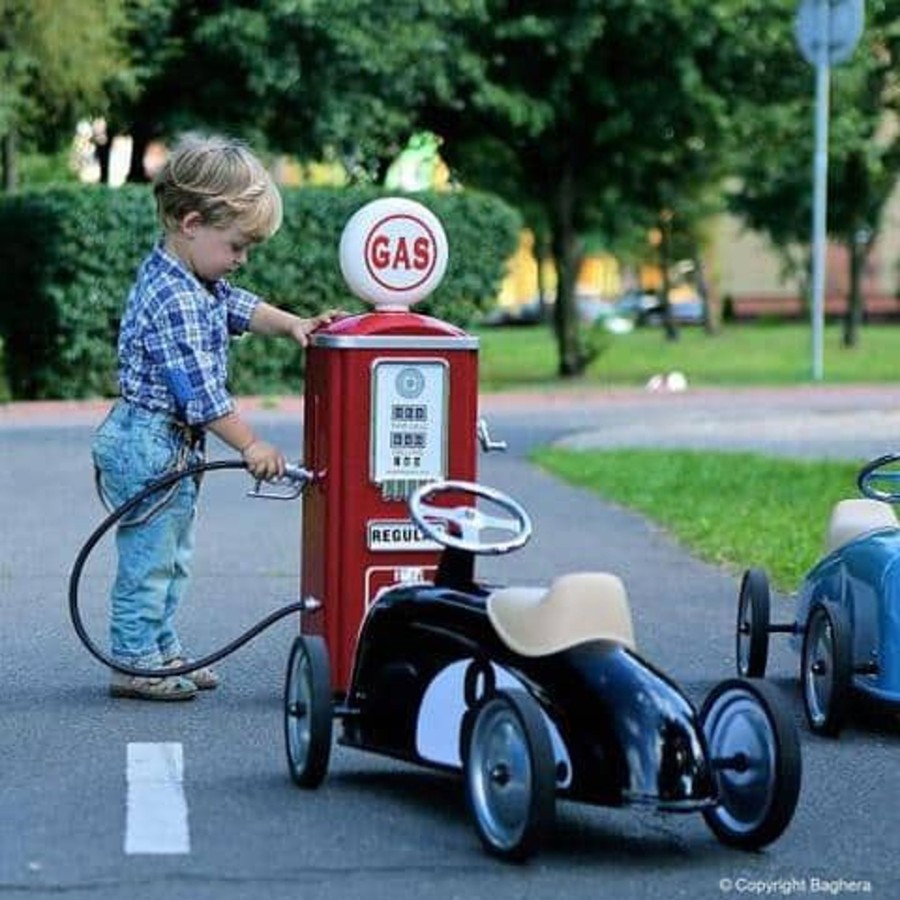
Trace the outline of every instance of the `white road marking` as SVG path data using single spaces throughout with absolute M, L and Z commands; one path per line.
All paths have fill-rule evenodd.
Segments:
M 181 743 L 162 743 L 132 742 L 127 745 L 127 800 L 124 850 L 125 854 L 186 854 L 190 852 L 190 839 L 187 817 L 187 804 L 183 789 L 183 748 Z

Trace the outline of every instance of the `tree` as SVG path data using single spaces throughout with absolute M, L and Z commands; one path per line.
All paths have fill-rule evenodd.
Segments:
M 559 278 L 554 318 L 562 376 L 576 376 L 584 370 L 592 355 L 579 330 L 574 290 L 587 232 L 600 230 L 612 240 L 641 223 L 648 226 L 659 218 L 692 206 L 701 191 L 722 176 L 729 124 L 727 91 L 732 85 L 722 37 L 737 3 L 705 0 L 636 3 L 631 0 L 563 0 L 553 3 L 486 0 L 467 21 L 467 44 L 478 65 L 460 78 L 464 88 L 454 105 L 424 111 L 430 127 L 444 136 L 447 156 L 466 182 L 490 187 L 532 213 L 549 231 Z
M 2 144 L 3 187 L 8 191 L 15 188 L 17 180 L 16 156 L 20 142 L 46 149 L 55 148 L 71 137 L 77 117 L 101 113 L 105 107 L 107 82 L 122 66 L 121 30 L 124 26 L 122 0 L 97 0 L 87 3 L 82 0 L 0 0 L 0 75 L 4 88 L 0 98 L 0 140 Z
M 469 6 L 467 0 L 397 0 L 390 4 L 359 0 L 298 3 L 294 0 L 221 0 L 210 8 L 200 9 L 194 0 L 130 0 L 131 46 L 134 73 L 141 86 L 136 95 L 122 94 L 115 115 L 117 126 L 139 137 L 135 145 L 139 152 L 146 136 L 171 135 L 188 127 L 236 132 L 257 146 L 310 159 L 336 155 L 355 181 L 375 180 L 415 125 L 417 113 L 429 98 L 446 99 L 452 94 L 454 68 L 465 63 L 456 25 Z M 185 72 L 190 70 L 190 90 L 185 90 Z
M 673 213 L 682 233 L 691 230 L 701 194 L 721 176 L 728 125 L 726 94 L 734 85 L 720 35 L 729 31 L 738 0 L 557 0 L 552 6 L 539 0 L 399 0 L 389 5 L 368 0 L 255 0 L 222 0 L 201 14 L 189 0 L 132 0 L 143 14 L 157 17 L 153 45 L 142 43 L 148 29 L 135 30 L 142 70 L 150 72 L 130 116 L 132 132 L 171 132 L 186 124 L 235 131 L 271 148 L 310 158 L 334 153 L 356 180 L 376 179 L 411 132 L 424 127 L 444 137 L 443 152 L 464 183 L 498 192 L 523 210 L 542 245 L 549 243 L 558 274 L 555 320 L 561 375 L 578 376 L 590 360 L 592 351 L 580 332 L 573 291 L 589 234 L 603 234 L 610 243 Z M 189 64 L 194 88 L 186 93 L 177 89 Z
M 772 155 L 755 121 L 766 121 L 787 130 L 785 107 L 771 101 L 795 102 L 806 72 L 792 42 L 795 0 L 554 0 L 398 0 L 390 5 L 367 0 L 221 0 L 200 10 L 192 0 L 128 0 L 130 8 L 155 24 L 132 32 L 135 70 L 143 88 L 122 117 L 136 133 L 171 133 L 187 126 L 230 130 L 273 149 L 309 159 L 334 154 L 356 180 L 374 180 L 411 133 L 424 128 L 444 137 L 443 154 L 463 183 L 497 192 L 522 210 L 541 243 L 549 243 L 558 274 L 555 326 L 562 376 L 578 376 L 589 362 L 592 350 L 579 328 L 574 291 L 587 237 L 599 235 L 612 247 L 663 223 L 665 237 L 686 242 L 695 259 L 701 259 L 702 219 L 723 202 L 725 177 L 737 170 L 736 159 L 748 143 L 765 144 L 742 172 Z M 774 229 L 799 216 L 796 194 Z M 183 91 L 188 66 L 192 89 Z M 759 187 L 743 177 L 744 191 Z M 886 7 L 900 0 L 879 0 Z
M 900 0 L 870 0 L 866 9 L 866 30 L 850 62 L 831 68 L 827 231 L 833 240 L 846 246 L 849 260 L 847 310 L 844 321 L 843 342 L 846 347 L 856 345 L 863 307 L 860 286 L 865 258 L 878 233 L 883 208 L 896 186 L 900 152 L 900 133 L 896 127 L 900 113 L 900 26 Z M 753 228 L 767 234 L 790 268 L 805 277 L 809 267 L 809 242 L 812 214 L 813 70 L 802 60 L 791 33 L 783 31 L 771 35 L 772 44 L 781 44 L 783 55 L 794 57 L 780 68 L 780 79 L 767 79 L 765 101 L 736 119 L 736 131 L 742 151 L 734 170 L 738 180 L 730 202 L 733 210 Z M 786 2 L 785 16 L 792 14 Z

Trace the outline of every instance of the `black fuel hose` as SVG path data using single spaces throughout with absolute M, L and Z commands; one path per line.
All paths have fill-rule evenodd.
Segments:
M 306 608 L 303 601 L 288 604 L 274 611 L 224 647 L 203 657 L 178 666 L 156 669 L 129 667 L 118 662 L 101 650 L 90 637 L 81 618 L 79 602 L 79 584 L 86 561 L 99 541 L 114 525 L 146 499 L 188 477 L 194 477 L 210 471 L 247 469 L 243 461 L 221 460 L 195 464 L 162 476 L 109 514 L 94 531 L 83 545 L 74 562 L 69 581 L 69 610 L 75 632 L 88 651 L 99 661 L 110 668 L 127 675 L 156 678 L 184 675 L 214 663 L 230 655 L 279 620 L 291 614 L 301 612 Z

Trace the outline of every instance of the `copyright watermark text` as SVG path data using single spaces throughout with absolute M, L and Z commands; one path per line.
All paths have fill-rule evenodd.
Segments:
M 721 893 L 762 897 L 804 895 L 804 894 L 830 896 L 853 895 L 868 895 L 873 893 L 873 886 L 871 881 L 864 879 L 830 878 L 815 876 L 772 878 L 768 879 L 739 876 L 734 878 L 720 878 L 718 885 Z

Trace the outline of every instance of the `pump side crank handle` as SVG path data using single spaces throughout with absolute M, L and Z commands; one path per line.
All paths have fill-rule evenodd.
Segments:
M 293 500 L 299 497 L 314 478 L 314 473 L 300 465 L 286 464 L 283 476 L 279 478 L 266 482 L 260 479 L 256 480 L 253 488 L 247 492 L 247 496 L 258 499 L 287 500 Z
M 491 435 L 489 429 L 486 419 L 482 417 L 478 419 L 476 433 L 477 438 L 484 452 L 492 452 L 496 451 L 505 452 L 508 448 L 506 440 L 494 440 Z

